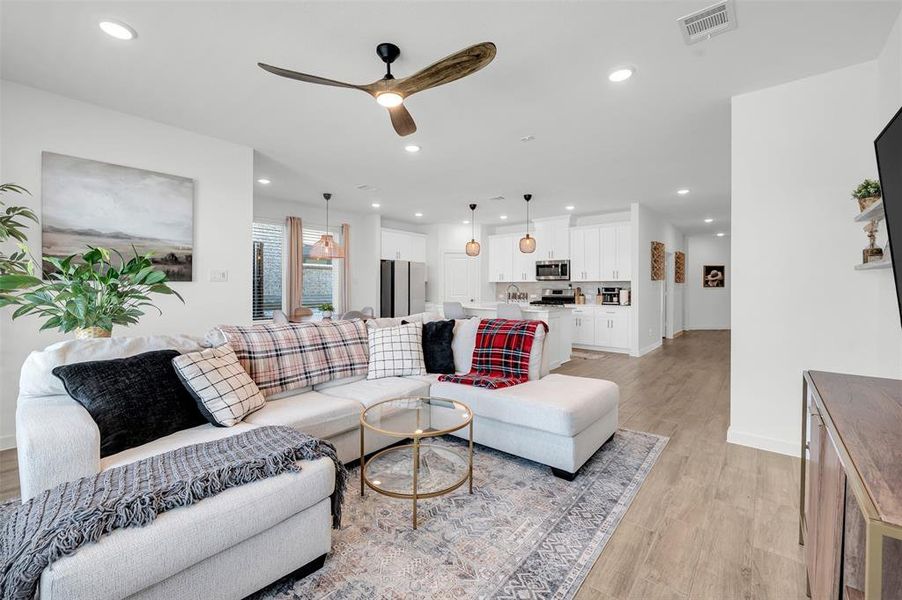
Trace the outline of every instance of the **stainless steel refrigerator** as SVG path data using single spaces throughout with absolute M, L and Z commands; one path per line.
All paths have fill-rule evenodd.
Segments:
M 381 260 L 381 300 L 380 317 L 399 317 L 424 312 L 425 308 L 426 282 L 426 268 L 424 263 L 395 260 Z

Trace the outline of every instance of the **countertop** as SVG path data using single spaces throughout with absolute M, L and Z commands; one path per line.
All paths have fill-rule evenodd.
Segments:
M 583 304 L 568 304 L 564 306 L 571 309 L 578 308 L 593 308 L 619 309 L 617 308 L 627 309 L 631 308 L 631 305 L 612 305 L 604 304 L 587 303 Z
M 520 306 L 522 312 L 529 313 L 549 312 L 558 311 L 568 311 L 574 307 L 571 305 L 566 306 L 550 305 L 532 305 L 521 303 L 511 303 Z M 503 302 L 496 302 L 494 303 L 471 303 L 463 304 L 462 308 L 466 310 L 495 311 L 498 304 L 503 304 Z

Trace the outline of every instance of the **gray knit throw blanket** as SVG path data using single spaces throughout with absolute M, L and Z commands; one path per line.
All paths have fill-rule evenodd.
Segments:
M 61 557 L 75 553 L 81 546 L 99 540 L 103 535 L 120 528 L 144 526 L 152 522 L 159 514 L 175 508 L 188 506 L 233 487 L 301 469 L 296 461 L 328 457 L 334 461 L 336 473 L 336 484 L 332 499 L 333 528 L 340 527 L 341 506 L 348 473 L 337 457 L 334 446 L 288 427 L 273 427 L 258 428 L 219 440 L 184 447 L 60 485 L 44 492 L 22 504 L 12 503 L 0 507 L 0 598 L 5 600 L 34 598 L 43 569 Z

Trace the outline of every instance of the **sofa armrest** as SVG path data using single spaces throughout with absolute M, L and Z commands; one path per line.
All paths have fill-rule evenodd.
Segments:
M 100 471 L 100 436 L 98 427 L 89 414 L 83 407 L 68 396 L 44 396 L 19 399 L 16 415 L 16 435 L 19 473 L 22 501 L 26 500 L 61 483 L 96 474 Z

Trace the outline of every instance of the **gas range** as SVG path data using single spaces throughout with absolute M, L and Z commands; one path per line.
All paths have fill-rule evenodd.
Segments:
M 542 295 L 541 299 L 530 302 L 531 305 L 557 306 L 561 306 L 574 303 L 575 299 L 575 294 L 572 288 L 564 289 L 543 289 Z

